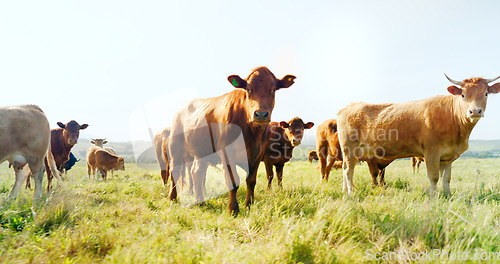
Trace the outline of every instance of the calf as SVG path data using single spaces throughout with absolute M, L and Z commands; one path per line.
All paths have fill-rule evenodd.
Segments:
M 304 123 L 301 118 L 296 117 L 288 122 L 283 121 L 279 123 L 275 122 L 269 123 L 267 132 L 268 136 L 265 152 L 263 159 L 265 165 L 268 181 L 268 189 L 271 189 L 271 184 L 274 176 L 273 169 L 273 165 L 275 168 L 278 181 L 278 186 L 282 188 L 282 182 L 283 168 L 286 162 L 287 162 L 292 158 L 293 148 L 300 145 L 303 135 L 305 129 L 309 129 L 313 127 L 314 123 L 310 122 Z
M 107 175 L 107 171 L 112 170 L 125 170 L 124 158 L 116 156 L 101 148 L 96 146 L 91 146 L 87 151 L 87 165 L 89 178 L 90 180 L 91 171 L 93 176 L 95 176 L 96 169 L 100 172 L 104 180 L 106 179 Z
M 329 175 L 332 168 L 336 161 L 342 161 L 342 154 L 340 150 L 340 144 L 338 139 L 337 124 L 337 120 L 333 119 L 325 121 L 318 126 L 316 133 L 316 139 L 317 155 L 319 159 L 320 163 L 320 168 L 322 179 L 328 180 Z

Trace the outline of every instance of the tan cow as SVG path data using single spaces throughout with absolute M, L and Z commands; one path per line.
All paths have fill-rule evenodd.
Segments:
M 427 172 L 430 183 L 429 193 L 433 195 L 441 172 L 443 180 L 443 189 L 445 196 L 450 194 L 451 165 L 468 147 L 468 140 L 473 128 L 484 114 L 486 106 L 488 94 L 500 92 L 500 82 L 490 86 L 488 85 L 500 77 L 494 79 L 472 78 L 461 81 L 454 81 L 446 76 L 450 82 L 459 86 L 449 86 L 447 90 L 452 94 L 447 96 L 436 96 L 422 100 L 402 103 L 373 104 L 361 103 L 352 103 L 338 113 L 339 140 L 344 157 L 343 170 L 343 191 L 349 195 L 353 190 L 353 175 L 358 156 L 368 161 L 375 159 L 390 163 L 395 159 L 415 156 L 424 157 L 426 162 Z
M 322 179 L 328 180 L 329 174 L 332 168 L 336 161 L 342 161 L 342 153 L 340 149 L 340 144 L 338 139 L 337 130 L 337 120 L 333 119 L 330 119 L 325 121 L 317 127 L 316 135 L 316 139 L 317 155 L 319 159 L 320 163 L 320 168 Z
M 124 158 L 112 154 L 100 147 L 92 146 L 87 151 L 86 160 L 87 158 L 87 164 L 89 179 L 90 179 L 91 172 L 94 177 L 97 169 L 100 172 L 104 180 L 106 179 L 107 175 L 107 171 L 112 170 L 125 170 Z
M 254 199 L 254 191 L 258 167 L 264 153 L 266 139 L 265 132 L 274 107 L 275 93 L 278 89 L 290 87 L 294 82 L 295 76 L 288 75 L 278 80 L 267 67 L 258 67 L 252 71 L 247 78 L 243 79 L 236 75 L 229 76 L 228 80 L 236 90 L 218 97 L 193 100 L 175 114 L 169 145 L 169 152 L 171 156 L 171 176 L 173 182 L 171 186 L 170 199 L 177 199 L 176 182 L 181 176 L 186 167 L 186 157 L 192 157 L 194 161 L 192 169 L 195 180 L 194 185 L 196 200 L 200 203 L 204 201 L 203 183 L 208 165 L 222 163 L 226 182 L 229 191 L 229 210 L 231 214 L 237 215 L 239 211 L 236 195 L 240 180 L 236 172 L 236 165 L 248 168 L 246 204 L 249 208 Z M 244 141 L 242 146 L 238 143 L 242 135 Z
M 167 156 L 168 139 L 170 135 L 171 129 L 172 128 L 168 127 L 164 129 L 155 134 L 154 138 L 155 154 L 156 152 L 157 161 L 159 165 L 161 172 L 161 177 L 165 186 L 166 186 L 168 181 L 169 163 L 168 154 Z
M 263 157 L 263 161 L 265 165 L 268 182 L 268 189 L 271 189 L 271 184 L 274 176 L 273 169 L 273 165 L 275 168 L 279 187 L 282 187 L 282 182 L 283 170 L 285 163 L 291 159 L 294 147 L 300 145 L 303 137 L 304 130 L 312 128 L 315 124 L 311 122 L 306 123 L 305 124 L 301 118 L 296 117 L 287 122 L 281 121 L 280 123 L 274 122 L 269 123 L 267 134 L 268 134 L 268 139 L 264 156 Z
M 16 175 L 14 186 L 8 196 L 9 200 L 15 199 L 23 183 L 27 180 L 30 173 L 31 172 L 35 181 L 35 189 L 33 195 L 33 199 L 40 199 L 42 190 L 44 160 L 47 156 L 48 168 L 59 181 L 61 180 L 53 157 L 50 150 L 50 127 L 47 119 L 44 113 L 38 106 L 32 105 L 20 105 L 0 108 L 0 162 L 9 161 L 9 167 L 13 167 Z

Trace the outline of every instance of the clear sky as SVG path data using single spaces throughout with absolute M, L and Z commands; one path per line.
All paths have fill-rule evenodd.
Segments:
M 274 121 L 288 120 L 296 116 L 319 124 L 326 119 L 335 118 L 338 111 L 350 102 L 361 101 L 374 103 L 410 101 L 447 93 L 446 89 L 450 84 L 442 73 L 458 80 L 474 77 L 492 78 L 500 75 L 500 1 L 356 1 L 86 1 L 0 1 L 0 105 L 38 104 L 46 113 L 53 128 L 59 120 L 64 123 L 72 119 L 90 125 L 80 137 L 105 137 L 112 141 L 148 139 L 147 126 L 154 132 L 168 125 L 175 110 L 188 98 L 218 96 L 233 89 L 226 79 L 228 75 L 237 74 L 244 78 L 257 66 L 267 66 L 280 78 L 289 73 L 298 77 L 292 87 L 277 92 L 275 109 L 272 117 Z M 474 129 L 471 139 L 500 139 L 500 94 L 489 97 L 486 115 Z

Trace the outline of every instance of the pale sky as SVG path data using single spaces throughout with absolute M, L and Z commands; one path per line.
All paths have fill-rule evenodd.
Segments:
M 298 77 L 292 87 L 277 92 L 275 109 L 271 118 L 275 121 L 288 120 L 296 116 L 319 124 L 326 119 L 335 118 L 338 111 L 350 102 L 361 101 L 374 103 L 411 101 L 448 93 L 446 89 L 450 84 L 442 73 L 458 80 L 474 77 L 494 78 L 500 74 L 500 1 L 216 1 L 50 1 L 0 1 L 0 105 L 37 104 L 45 111 L 53 129 L 58 121 L 65 123 L 73 119 L 90 127 L 81 133 L 81 137 L 101 137 L 113 141 L 148 139 L 147 126 L 154 132 L 168 125 L 175 110 L 188 98 L 218 96 L 234 89 L 226 79 L 228 75 L 237 74 L 244 78 L 257 66 L 268 66 L 279 79 L 288 73 Z M 491 95 L 485 115 L 474 130 L 470 139 L 500 139 L 500 95 Z

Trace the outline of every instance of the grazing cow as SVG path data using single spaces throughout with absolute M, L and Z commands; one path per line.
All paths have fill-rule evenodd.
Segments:
M 292 158 L 293 148 L 300 145 L 303 135 L 305 129 L 309 129 L 313 127 L 314 123 L 310 122 L 304 123 L 301 118 L 296 117 L 288 122 L 283 121 L 279 123 L 275 122 L 269 123 L 267 132 L 268 136 L 268 139 L 263 160 L 265 165 L 268 182 L 268 189 L 271 189 L 271 184 L 274 176 L 273 169 L 273 164 L 275 168 L 278 181 L 278 186 L 282 188 L 282 182 L 283 168 L 286 162 L 287 162 Z
M 165 187 L 167 184 L 168 180 L 169 164 L 167 152 L 168 143 L 168 139 L 170 135 L 171 129 L 168 127 L 164 129 L 155 134 L 154 139 L 155 152 L 156 154 L 157 159 L 161 172 L 161 177 Z
M 313 160 L 317 160 L 315 161 L 319 160 L 317 153 L 317 151 L 315 150 L 310 150 L 308 153 L 308 159 L 309 163 L 312 163 Z
M 193 100 L 175 114 L 171 134 L 172 138 L 169 142 L 169 152 L 171 156 L 171 175 L 172 181 L 170 199 L 174 200 L 177 196 L 176 181 L 181 177 L 186 166 L 185 162 L 186 158 L 194 159 L 192 170 L 195 180 L 194 184 L 195 194 L 197 202 L 203 202 L 204 198 L 202 187 L 208 165 L 222 162 L 226 183 L 229 190 L 229 210 L 231 214 L 237 215 L 239 211 L 236 195 L 240 180 L 235 169 L 236 164 L 248 168 L 246 204 L 249 208 L 254 199 L 254 191 L 258 167 L 264 153 L 267 138 L 265 134 L 274 107 L 275 91 L 290 87 L 294 82 L 295 76 L 288 75 L 278 80 L 267 67 L 260 67 L 253 70 L 247 78 L 243 79 L 236 75 L 229 76 L 228 81 L 237 89 L 231 92 L 218 97 Z M 232 143 L 237 142 L 242 134 L 244 141 L 244 148 Z
M 81 160 L 79 159 L 77 159 L 70 151 L 70 155 L 69 160 L 65 162 L 63 168 L 65 173 L 67 174 L 67 171 L 71 169 L 76 163 L 77 162 Z
M 104 147 L 104 144 L 106 144 L 109 142 L 105 139 L 91 139 L 90 143 L 102 148 L 110 153 L 114 155 L 117 155 L 116 151 L 113 148 L 109 147 Z M 111 176 L 114 176 L 114 169 L 110 170 L 111 174 Z
M 100 147 L 92 146 L 87 151 L 87 156 L 86 154 L 87 162 L 88 174 L 90 180 L 91 171 L 94 177 L 97 169 L 101 174 L 103 179 L 106 180 L 107 175 L 107 171 L 112 170 L 125 170 L 124 158 L 112 154 Z
M 333 119 L 325 121 L 317 127 L 316 136 L 317 155 L 319 159 L 320 163 L 320 168 L 322 179 L 328 180 L 329 174 L 335 162 L 339 160 L 342 161 L 342 154 L 340 150 L 340 144 L 338 139 L 337 130 L 337 120 Z
M 60 172 L 62 172 L 64 163 L 69 160 L 70 156 L 70 151 L 75 144 L 77 144 L 79 136 L 80 130 L 86 129 L 88 126 L 88 124 L 79 125 L 76 121 L 72 120 L 65 124 L 58 122 L 57 125 L 61 128 L 51 129 L 51 149 L 56 165 Z M 50 191 L 51 187 L 52 178 L 53 178 L 52 174 L 47 168 L 47 174 L 48 182 L 47 190 Z M 46 167 L 48 168 L 47 160 L 46 163 L 45 161 Z
M 416 171 L 418 174 L 420 164 L 422 163 L 420 162 L 424 162 L 424 158 L 420 157 L 411 157 L 413 173 L 415 173 L 415 169 L 416 167 Z
M 38 106 L 32 105 L 20 105 L 0 108 L 0 162 L 9 161 L 9 167 L 13 167 L 15 174 L 15 181 L 14 186 L 8 196 L 9 200 L 15 199 L 22 185 L 28 178 L 30 171 L 35 181 L 35 189 L 33 195 L 33 199 L 40 199 L 42 190 L 44 158 L 47 158 L 49 166 L 48 171 L 52 170 L 57 179 L 60 180 L 54 159 L 50 151 L 50 127 L 47 119 L 44 113 Z
M 344 157 L 343 170 L 343 191 L 349 194 L 353 191 L 353 174 L 356 163 L 356 157 L 366 158 L 368 162 L 373 158 L 388 163 L 395 159 L 409 157 L 424 157 L 427 169 L 427 173 L 430 183 L 429 193 L 433 195 L 441 172 L 443 180 L 443 191 L 446 196 L 450 194 L 451 165 L 468 147 L 468 140 L 473 128 L 484 114 L 488 94 L 500 92 L 500 82 L 490 86 L 488 85 L 500 77 L 494 79 L 472 78 L 461 81 L 455 81 L 447 77 L 450 82 L 459 86 L 450 86 L 446 89 L 452 94 L 447 96 L 436 96 L 422 100 L 402 103 L 373 104 L 359 103 L 352 103 L 338 113 L 339 140 Z

